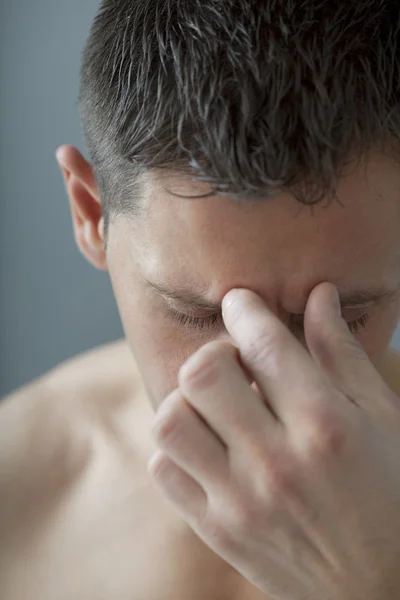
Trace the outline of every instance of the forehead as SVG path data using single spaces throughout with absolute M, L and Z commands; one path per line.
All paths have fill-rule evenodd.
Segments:
M 188 199 L 175 196 L 193 196 L 208 193 L 209 187 L 176 174 L 149 175 L 144 186 L 147 215 L 137 228 L 135 250 L 140 256 L 140 266 L 144 275 L 162 281 L 208 288 L 212 297 L 222 297 L 231 287 L 244 286 L 264 294 L 273 294 L 285 299 L 287 310 L 295 311 L 305 291 L 310 290 L 319 282 L 327 279 L 340 286 L 373 281 L 383 285 L 392 280 L 400 259 L 399 250 L 400 179 L 399 166 L 391 159 L 376 155 L 341 179 L 337 192 L 337 200 L 329 205 L 324 201 L 312 208 L 302 206 L 290 193 L 280 193 L 275 198 L 239 207 L 230 197 L 213 196 L 199 199 Z

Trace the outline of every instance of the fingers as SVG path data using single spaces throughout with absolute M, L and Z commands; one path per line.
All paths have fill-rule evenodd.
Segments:
M 178 388 L 165 399 L 157 412 L 157 418 L 152 430 L 152 434 L 160 448 L 183 470 L 192 478 L 199 483 L 206 489 L 210 489 L 227 480 L 229 473 L 229 465 L 225 445 L 215 436 L 213 432 L 185 399 Z
M 238 361 L 237 350 L 233 345 L 219 342 L 211 342 L 201 348 L 184 364 L 179 373 L 179 385 L 184 396 L 228 447 L 237 446 L 244 443 L 250 439 L 265 438 L 276 426 L 276 420 L 264 404 L 261 396 L 250 387 L 249 379 L 241 368 Z
M 261 392 L 271 406 L 274 412 L 284 424 L 296 426 L 300 415 L 309 412 L 310 405 L 327 402 L 326 393 L 327 389 L 326 381 L 309 354 L 285 326 L 268 308 L 258 295 L 248 290 L 239 289 L 229 292 L 225 297 L 223 303 L 223 317 L 227 328 L 234 342 L 238 346 L 241 360 L 252 373 Z M 233 300 L 233 304 L 228 306 L 229 300 Z
M 335 312 L 334 307 L 329 298 L 333 287 L 328 283 L 313 290 L 309 298 L 304 320 L 306 342 L 313 360 L 328 377 L 333 384 L 354 404 L 372 413 L 379 413 L 390 410 L 390 405 L 398 413 L 400 407 L 393 394 L 372 363 L 362 345 L 351 333 L 345 320 Z
M 163 493 L 175 508 L 180 512 L 180 516 L 184 516 L 188 522 L 196 523 L 201 522 L 207 507 L 207 497 L 201 486 L 167 456 L 160 451 L 157 451 L 148 464 L 148 472 L 157 488 L 160 487 Z

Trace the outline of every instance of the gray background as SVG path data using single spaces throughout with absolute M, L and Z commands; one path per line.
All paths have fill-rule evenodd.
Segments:
M 121 337 L 122 330 L 107 273 L 97 271 L 86 262 L 75 246 L 66 192 L 54 155 L 56 148 L 65 142 L 84 149 L 76 105 L 78 90 L 80 54 L 98 4 L 97 0 L 14 0 L 0 1 L 0 313 L 0 396 L 48 370 L 62 360 L 93 346 Z
M 74 244 L 67 200 L 54 154 L 58 145 L 69 143 L 84 149 L 76 107 L 80 54 L 98 4 L 97 0 L 69 0 L 65 2 L 54 0 L 8 0 L 0 3 L 0 298 L 0 396 L 38 376 L 62 360 L 91 347 L 121 337 L 122 330 L 107 274 L 95 271 L 80 255 Z M 400 349 L 400 329 L 393 340 Z

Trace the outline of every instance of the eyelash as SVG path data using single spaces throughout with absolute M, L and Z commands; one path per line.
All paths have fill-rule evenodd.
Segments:
M 221 318 L 221 314 L 216 313 L 208 317 L 195 317 L 187 315 L 169 308 L 168 314 L 182 326 L 189 328 L 202 330 L 207 329 L 212 329 Z M 356 334 L 358 333 L 361 327 L 365 328 L 369 321 L 370 317 L 369 313 L 365 313 L 357 319 L 352 321 L 348 321 L 347 324 L 351 333 Z M 299 321 L 294 324 L 296 329 L 302 329 L 304 323 L 304 319 L 299 319 Z

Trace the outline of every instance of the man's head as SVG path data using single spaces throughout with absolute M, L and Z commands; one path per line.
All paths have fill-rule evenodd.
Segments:
M 337 286 L 344 300 L 364 307 L 344 307 L 344 317 L 359 324 L 358 337 L 377 364 L 387 347 L 400 315 L 400 7 L 394 2 L 382 0 L 335 3 L 322 0 L 299 3 L 268 0 L 151 0 L 104 0 L 94 23 L 83 56 L 80 107 L 90 159 L 88 163 L 74 148 L 64 147 L 59 155 L 67 185 L 78 244 L 93 265 L 109 269 L 123 324 L 155 408 L 176 385 L 177 371 L 186 358 L 206 341 L 227 336 L 218 309 L 224 294 L 233 287 L 247 287 L 261 294 L 269 305 L 302 339 L 300 318 L 309 294 L 318 282 L 329 280 Z M 366 307 L 367 299 L 347 297 L 374 288 L 378 295 L 393 291 Z M 188 289 L 213 306 L 200 308 L 189 302 Z

